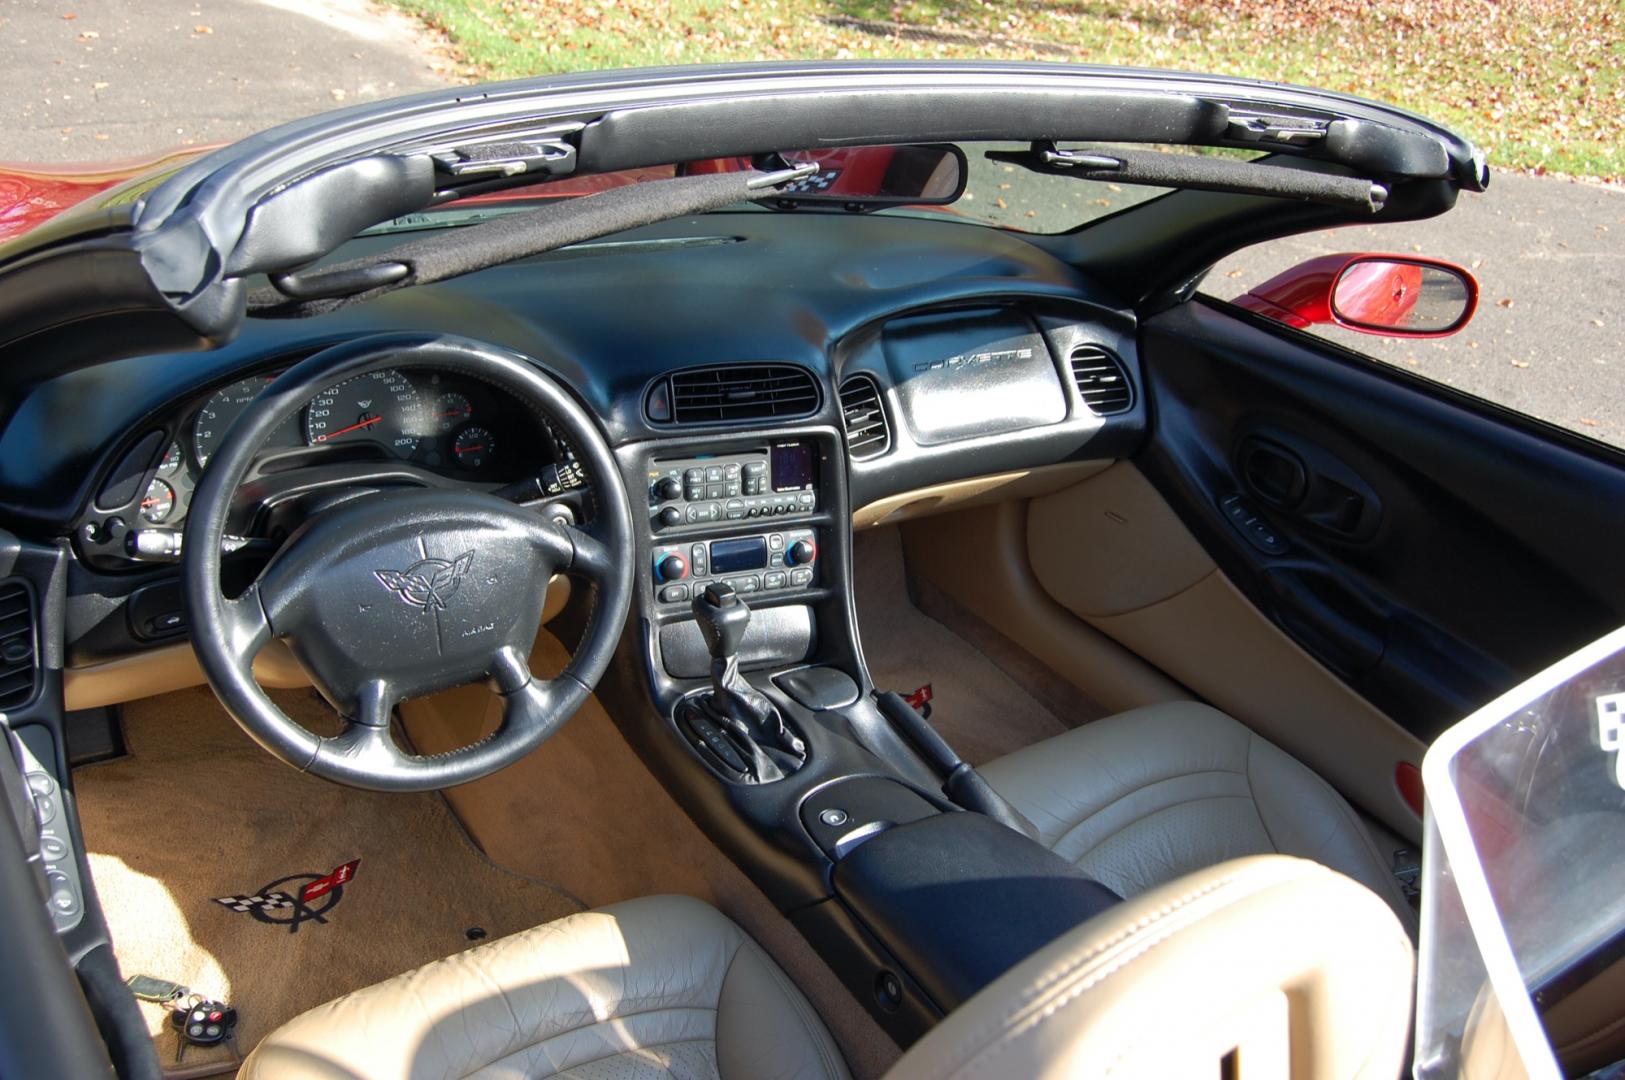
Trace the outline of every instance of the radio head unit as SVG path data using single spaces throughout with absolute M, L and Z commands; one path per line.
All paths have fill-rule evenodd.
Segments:
M 759 449 L 652 462 L 648 472 L 650 520 L 655 531 L 687 525 L 814 513 L 819 505 L 817 486 L 819 460 L 815 444 L 805 440 L 782 440 Z

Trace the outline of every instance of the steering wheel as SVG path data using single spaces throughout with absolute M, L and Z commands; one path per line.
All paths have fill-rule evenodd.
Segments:
M 559 383 L 519 354 L 458 337 L 394 334 L 363 338 L 319 352 L 284 373 L 262 392 L 227 432 L 195 490 L 183 542 L 183 587 L 193 646 L 210 685 L 237 723 L 276 758 L 340 785 L 391 791 L 432 790 L 465 783 L 501 769 L 536 748 L 580 707 L 608 666 L 630 608 L 633 554 L 630 508 L 613 456 L 596 423 Z M 372 371 L 428 366 L 492 383 L 553 424 L 575 450 L 593 485 L 595 505 L 592 530 L 560 524 L 491 495 L 474 491 L 397 489 L 363 495 L 315 515 L 295 532 L 254 582 L 235 598 L 226 597 L 220 580 L 222 543 L 233 496 L 266 438 L 319 392 Z M 390 720 L 398 702 L 484 679 L 503 700 L 502 720 L 496 731 L 478 743 L 430 757 L 409 754 L 391 735 Z M 317 688 L 345 720 L 341 733 L 327 738 L 311 733 L 278 708 L 252 678 L 252 658 L 272 639 L 284 640 Z M 594 585 L 593 605 L 581 643 L 561 675 L 538 679 L 528 665 L 553 573 L 565 572 Z

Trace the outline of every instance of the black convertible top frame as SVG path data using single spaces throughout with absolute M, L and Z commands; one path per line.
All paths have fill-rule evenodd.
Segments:
M 457 186 L 454 164 L 460 147 L 496 143 L 516 158 L 515 183 L 564 172 L 594 173 L 681 160 L 866 143 L 986 140 L 1130 142 L 1248 147 L 1302 158 L 1304 165 L 1398 187 L 1421 182 L 1442 190 L 1482 189 L 1488 180 L 1482 156 L 1467 140 L 1415 114 L 1345 95 L 1261 81 L 1148 70 L 1030 63 L 864 62 L 733 65 L 584 73 L 433 92 L 330 112 L 263 132 L 188 164 L 151 188 L 71 212 L 0 249 L 1 370 L 8 370 L 6 390 L 83 363 L 141 351 L 210 348 L 234 337 L 244 319 L 247 274 L 297 270 L 323 256 L 366 226 L 445 200 Z M 116 333 L 75 333 L 59 350 L 56 330 L 118 313 Z M 1179 275 L 1185 268 L 1152 251 L 1136 265 Z M 27 300 L 62 295 L 63 274 L 74 281 L 72 308 Z M 1172 281 L 1126 282 L 1129 297 L 1150 297 Z M 1221 219 L 1242 195 L 1210 196 L 1204 206 Z M 1371 220 L 1370 214 L 1341 208 L 1342 220 Z M 134 333 L 128 315 L 154 315 Z M 98 264 L 91 275 L 80 255 Z

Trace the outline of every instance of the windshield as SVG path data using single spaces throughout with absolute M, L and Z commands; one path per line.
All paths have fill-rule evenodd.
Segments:
M 1424 764 L 1427 799 L 1416 1072 L 1418 1077 L 1559 1076 L 1546 1033 L 1560 1026 L 1561 1014 L 1598 988 L 1587 984 L 1625 956 L 1625 633 L 1624 628 L 1555 666 L 1451 728 L 1429 752 Z
M 1030 144 L 1003 142 L 956 143 L 966 158 L 965 187 L 959 197 L 944 205 L 907 205 L 868 211 L 893 216 L 927 216 L 1032 233 L 1060 233 L 1163 194 L 1167 188 L 1101 182 L 1034 172 L 1013 164 L 988 159 L 988 151 L 1024 151 Z M 409 214 L 366 230 L 364 236 L 471 224 L 534 207 L 537 201 L 582 197 L 625 186 L 705 172 L 742 170 L 752 167 L 747 159 L 728 158 L 697 161 L 554 179 L 463 198 L 432 209 Z M 891 151 L 890 147 L 862 147 L 833 151 L 804 152 L 811 156 Z M 762 209 L 751 203 L 736 209 Z

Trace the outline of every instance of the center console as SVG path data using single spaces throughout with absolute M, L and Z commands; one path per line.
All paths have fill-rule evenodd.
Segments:
M 1053 937 L 1116 899 L 1023 833 L 1018 815 L 1000 817 L 976 772 L 908 717 L 893 716 L 901 699 L 879 697 L 864 663 L 852 591 L 851 522 L 844 434 L 831 424 L 806 423 L 780 429 L 694 437 L 666 436 L 617 450 L 626 486 L 646 492 L 646 527 L 637 531 L 638 603 L 635 627 L 621 638 L 622 658 L 598 692 L 644 759 L 697 822 L 753 879 L 899 1043 L 908 1045 L 979 988 Z

